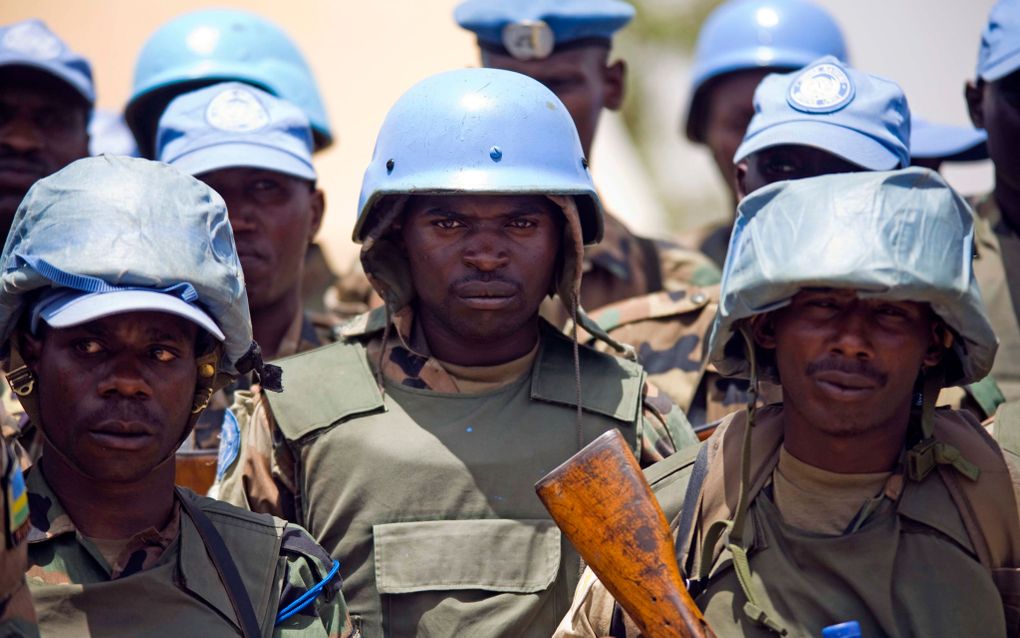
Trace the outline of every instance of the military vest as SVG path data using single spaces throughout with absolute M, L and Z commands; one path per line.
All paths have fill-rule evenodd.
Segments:
M 1001 452 L 974 421 L 952 411 L 936 411 L 935 437 L 954 446 L 982 471 L 975 483 L 943 465 L 919 482 L 904 479 L 897 498 L 887 498 L 856 531 L 838 537 L 815 534 L 785 525 L 766 487 L 776 463 L 782 438 L 781 407 L 771 406 L 759 411 L 752 439 L 751 503 L 745 531 L 754 593 L 758 606 L 795 636 L 818 637 L 824 626 L 857 619 L 865 636 L 1016 636 L 1020 630 L 1020 572 L 1017 568 L 1020 526 L 1010 474 Z M 739 489 L 740 440 L 747 423 L 745 411 L 729 417 L 714 437 L 706 442 L 708 465 L 693 511 L 691 532 L 678 540 L 678 558 L 691 574 L 708 573 L 707 579 L 694 588 L 695 599 L 718 636 L 775 636 L 743 613 L 746 601 L 733 566 L 733 556 L 720 544 L 709 553 L 710 565 L 700 565 L 705 530 L 712 521 L 728 519 L 736 506 Z M 681 513 L 695 462 L 693 453 L 668 459 L 646 470 L 653 489 L 674 525 L 683 528 Z M 628 620 L 622 621 L 623 635 L 637 635 Z
M 189 517 L 182 510 L 178 543 L 166 551 L 174 557 L 153 567 L 115 580 L 77 584 L 49 584 L 30 577 L 29 583 L 42 634 L 64 638 L 104 638 L 204 636 L 236 636 L 240 634 L 232 606 L 198 531 Z M 234 560 L 248 592 L 265 638 L 273 635 L 281 588 L 284 558 L 280 555 L 285 521 L 264 515 L 252 514 L 217 501 L 182 492 L 207 515 L 221 535 Z M 32 563 L 44 565 L 54 558 L 42 548 L 29 546 Z
M 299 517 L 308 530 L 343 565 L 344 592 L 352 618 L 366 636 L 549 636 L 568 608 L 580 571 L 579 557 L 562 537 L 535 494 L 533 483 L 609 428 L 619 428 L 636 449 L 639 444 L 644 373 L 639 366 L 581 347 L 583 425 L 578 426 L 572 342 L 551 331 L 544 331 L 531 373 L 509 385 L 480 395 L 446 394 L 386 382 L 381 392 L 361 344 L 335 344 L 279 361 L 290 390 L 266 397 L 279 428 L 295 456 Z

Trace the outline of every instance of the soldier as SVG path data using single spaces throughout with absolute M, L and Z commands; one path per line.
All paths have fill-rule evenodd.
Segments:
M 579 134 L 585 157 L 590 158 L 598 121 L 603 109 L 618 110 L 623 103 L 626 67 L 622 59 L 609 64 L 611 37 L 632 19 L 635 8 L 620 0 L 530 0 L 522 2 L 507 2 L 503 0 L 466 0 L 455 10 L 455 18 L 460 25 L 476 34 L 483 66 L 519 72 L 540 81 L 559 97 L 572 117 Z M 606 213 L 604 237 L 598 246 L 587 249 L 581 293 L 582 306 L 590 311 L 623 299 L 654 292 L 686 290 L 691 285 L 710 285 L 718 282 L 719 270 L 701 255 L 670 242 L 635 235 L 614 215 Z
M 640 366 L 581 346 L 538 317 L 541 300 L 553 292 L 587 325 L 577 306 L 583 245 L 599 240 L 602 216 L 572 119 L 555 95 L 528 77 L 499 70 L 466 69 L 437 75 L 416 84 L 397 101 L 384 122 L 364 180 L 354 240 L 361 243 L 364 269 L 387 305 L 344 326 L 345 341 L 279 361 L 289 381 L 288 393 L 261 394 L 235 405 L 241 427 L 240 446 L 220 455 L 229 462 L 219 495 L 227 500 L 310 524 L 314 536 L 347 565 L 345 591 L 354 619 L 367 635 L 549 636 L 563 612 L 579 571 L 579 558 L 543 510 L 531 486 L 539 477 L 603 431 L 619 427 L 646 464 L 696 441 L 684 415 L 646 383 Z
M 899 168 L 909 165 L 910 113 L 904 93 L 895 82 L 848 67 L 829 55 L 793 73 L 768 75 L 756 89 L 754 99 L 755 114 L 734 157 L 737 193 L 740 198 L 772 182 L 826 174 Z M 636 346 L 639 360 L 653 381 L 684 410 L 693 424 L 711 424 L 746 403 L 746 381 L 720 377 L 705 357 L 704 340 L 695 337 L 707 334 L 718 304 L 718 286 L 683 295 L 664 293 L 625 301 L 594 312 L 592 318 L 616 340 Z M 764 400 L 779 400 L 778 388 L 771 387 L 761 395 Z
M 723 374 L 783 381 L 784 404 L 732 414 L 696 454 L 678 455 L 646 470 L 657 496 L 675 525 L 679 563 L 690 583 L 690 591 L 717 635 L 816 637 L 829 625 L 856 620 L 864 636 L 1016 636 L 1018 612 L 1014 593 L 1020 573 L 1020 527 L 1013 465 L 969 413 L 933 407 L 941 386 L 977 381 L 990 370 L 997 346 L 972 270 L 973 225 L 970 207 L 934 172 L 919 167 L 895 171 L 824 176 L 769 185 L 742 200 L 724 274 L 722 300 L 710 342 L 710 357 Z M 556 636 L 638 635 L 599 582 L 587 573 Z
M 80 160 L 34 186 L 19 209 L 4 255 L 0 308 L 0 336 L 15 368 L 6 376 L 44 436 L 43 455 L 26 477 L 30 512 L 28 581 L 43 633 L 64 636 L 215 636 L 348 636 L 353 633 L 339 589 L 338 566 L 301 528 L 270 516 L 253 514 L 174 486 L 174 450 L 183 441 L 213 391 L 250 370 L 261 375 L 265 388 L 280 390 L 279 370 L 265 365 L 251 333 L 244 282 L 222 199 L 204 184 L 168 166 L 145 160 L 105 156 Z
M 1016 152 L 1020 139 L 1020 9 L 1020 2 L 1003 0 L 994 6 L 982 37 L 977 70 L 977 79 L 967 85 L 965 92 L 972 121 L 976 127 L 986 129 L 988 152 L 995 166 L 995 184 L 993 192 L 971 201 L 979 220 L 976 224 L 977 255 L 975 271 L 990 318 L 1000 341 L 1000 350 L 991 374 L 1007 400 L 1020 400 L 1020 255 L 1020 163 Z
M 332 331 L 336 322 L 321 313 L 309 317 L 302 306 L 301 291 L 302 270 L 307 249 L 320 226 L 325 205 L 324 193 L 316 187 L 316 173 L 312 161 L 313 141 L 308 119 L 298 107 L 245 84 L 233 82 L 211 86 L 174 98 L 160 120 L 157 138 L 157 158 L 198 178 L 225 199 L 245 278 L 254 335 L 268 360 L 312 349 L 333 340 Z M 195 427 L 194 448 L 210 451 L 205 455 L 185 449 L 178 462 L 209 468 L 203 479 L 186 485 L 204 493 L 212 482 L 221 424 L 237 429 L 231 417 L 225 417 L 235 386 L 213 397 L 211 405 Z
M 312 127 L 316 150 L 326 149 L 333 143 L 332 129 L 312 71 L 295 42 L 277 25 L 258 15 L 238 9 L 203 9 L 179 16 L 163 25 L 146 41 L 136 63 L 132 94 L 125 108 L 125 118 L 135 137 L 141 157 L 156 158 L 156 133 L 159 120 L 167 106 L 176 96 L 225 81 L 243 82 L 264 90 L 301 108 L 307 116 Z M 321 248 L 313 242 L 307 252 L 302 285 L 304 307 L 311 311 L 325 311 L 324 296 L 337 279 Z M 349 284 L 366 296 L 368 285 Z
M 806 0 L 729 0 L 713 11 L 702 26 L 697 39 L 690 91 L 683 124 L 684 133 L 691 142 L 707 146 L 711 153 L 719 174 L 730 191 L 733 203 L 724 221 L 706 226 L 683 236 L 681 243 L 708 256 L 721 268 L 725 259 L 732 223 L 731 215 L 738 200 L 734 155 L 754 114 L 753 97 L 756 88 L 766 75 L 773 72 L 787 72 L 799 69 L 825 55 L 832 55 L 843 61 L 847 60 L 846 46 L 840 28 L 826 10 Z
M 35 613 L 31 601 L 31 596 L 25 581 L 25 571 L 27 567 L 27 546 L 26 539 L 29 529 L 28 497 L 25 483 L 15 445 L 0 440 L 0 510 L 3 514 L 3 539 L 0 545 L 0 635 L 7 637 L 29 637 L 38 636 Z
M 0 238 L 6 239 L 18 205 L 34 182 L 62 168 L 76 159 L 88 156 L 89 137 L 87 128 L 95 97 L 89 62 L 71 50 L 39 20 L 32 19 L 0 27 L 0 234 Z

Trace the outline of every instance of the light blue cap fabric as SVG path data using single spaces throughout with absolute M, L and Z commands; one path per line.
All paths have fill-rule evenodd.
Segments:
M 869 170 L 888 170 L 909 165 L 910 116 L 907 100 L 901 88 L 895 82 L 851 68 L 832 56 L 826 56 L 793 73 L 766 75 L 756 90 L 754 98 L 755 114 L 734 157 L 736 163 L 758 151 L 778 145 L 802 145 L 820 149 Z
M 171 102 L 160 119 L 157 134 L 157 158 L 187 173 L 195 175 L 226 168 L 243 167 L 266 169 L 309 180 L 316 180 L 316 174 L 312 161 L 314 146 L 312 131 L 307 117 L 299 107 L 246 84 L 235 82 L 226 82 L 178 96 Z
M 987 134 L 983 129 L 934 123 L 913 115 L 911 119 L 910 152 L 911 158 L 926 159 L 936 159 L 946 161 L 976 161 L 988 158 L 987 145 Z
M 95 93 L 91 65 L 86 59 L 73 51 L 40 20 L 35 18 L 0 27 L 0 67 L 13 66 L 21 66 L 34 68 L 49 74 L 68 84 L 81 95 L 90 106 L 95 102 Z
M 740 202 L 721 282 L 719 310 L 710 333 L 709 356 L 722 375 L 748 377 L 750 370 L 737 322 L 782 308 L 803 288 L 853 288 L 860 297 L 927 303 L 955 334 L 952 352 L 956 360 L 947 367 L 948 385 L 972 383 L 983 378 L 991 368 L 998 343 L 986 313 L 973 271 L 974 231 L 972 210 L 938 173 L 922 167 L 911 167 L 895 171 L 848 173 L 777 182 L 755 191 Z M 760 377 L 776 380 L 776 370 L 762 367 Z
M 133 136 L 122 115 L 118 112 L 99 108 L 93 110 L 88 128 L 89 136 L 89 153 L 93 156 L 105 154 L 135 157 L 140 156 Z
M 634 6 L 620 0 L 467 0 L 456 7 L 454 17 L 460 26 L 475 33 L 481 46 L 503 50 L 517 58 L 530 59 L 547 57 L 557 47 L 584 40 L 596 39 L 609 40 L 635 16 Z
M 0 343 L 7 343 L 20 318 L 40 294 L 45 301 L 51 289 L 70 291 L 66 301 L 75 300 L 83 318 L 105 303 L 87 294 L 107 295 L 111 306 L 125 310 L 154 309 L 188 315 L 187 305 L 194 307 L 213 320 L 223 338 L 224 354 L 219 367 L 226 375 L 244 373 L 262 366 L 259 352 L 253 341 L 244 278 L 224 203 L 218 194 L 202 182 L 164 163 L 106 155 L 78 160 L 32 186 L 17 212 L 0 261 Z M 201 325 L 200 316 L 192 312 L 190 319 Z M 166 297 L 153 304 L 153 293 Z M 138 290 L 151 292 L 140 300 Z M 77 316 L 68 308 L 67 321 Z
M 996 81 L 1020 69 L 1020 0 L 1000 0 L 991 10 L 988 21 L 983 31 L 980 45 L 976 75 L 987 82 Z

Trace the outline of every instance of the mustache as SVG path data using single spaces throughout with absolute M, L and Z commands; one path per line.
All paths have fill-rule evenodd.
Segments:
M 806 368 L 806 375 L 811 376 L 824 372 L 832 371 L 863 376 L 870 379 L 880 386 L 884 386 L 888 380 L 888 375 L 877 370 L 868 362 L 859 360 L 848 360 L 832 358 L 828 358 L 810 363 Z
M 51 172 L 49 163 L 44 160 L 36 151 L 23 152 L 13 149 L 8 146 L 0 144 L 0 163 L 17 163 L 22 168 L 26 168 L 31 169 L 43 174 L 48 174 Z

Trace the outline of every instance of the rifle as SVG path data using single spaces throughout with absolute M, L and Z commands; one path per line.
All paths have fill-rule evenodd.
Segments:
M 603 434 L 537 483 L 536 492 L 556 523 L 608 590 L 648 638 L 710 638 L 714 636 L 684 585 L 680 573 L 668 523 L 625 440 L 617 429 Z

